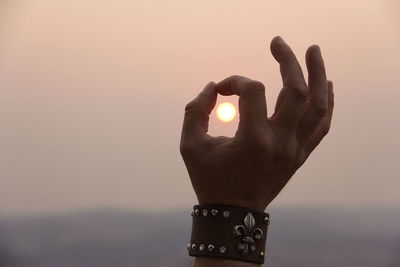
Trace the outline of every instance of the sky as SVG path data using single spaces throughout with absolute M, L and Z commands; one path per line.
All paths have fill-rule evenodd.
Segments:
M 289 43 L 304 67 L 304 55 L 308 45 L 319 44 L 322 50 L 329 79 L 333 80 L 336 104 L 331 131 L 273 203 L 275 207 L 285 206 L 392 207 L 400 208 L 400 177 L 398 173 L 400 144 L 400 81 L 400 5 L 397 0 L 343 1 L 265 1 L 191 0 L 139 1 L 117 0 L 1 0 L 0 10 L 0 214 L 46 213 L 95 208 L 123 208 L 149 211 L 154 210 L 189 208 L 197 202 L 178 149 L 184 106 L 210 81 L 218 81 L 233 74 L 243 75 L 263 82 L 266 86 L 268 112 L 271 116 L 281 85 L 278 65 L 269 52 L 269 43 L 274 36 L 280 35 Z M 212 112 L 209 134 L 233 136 L 237 125 L 237 119 L 230 123 L 219 122 Z M 231 101 L 236 105 L 237 97 L 219 97 L 219 101 Z

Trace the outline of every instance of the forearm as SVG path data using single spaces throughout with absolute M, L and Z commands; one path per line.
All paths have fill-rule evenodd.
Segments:
M 257 264 L 240 261 L 231 260 L 225 259 L 213 258 L 199 257 L 195 259 L 193 266 L 194 267 L 259 267 L 262 265 Z

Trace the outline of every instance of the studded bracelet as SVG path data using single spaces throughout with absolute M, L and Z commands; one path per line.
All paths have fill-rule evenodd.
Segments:
M 206 205 L 195 205 L 191 213 L 193 219 L 191 240 L 187 247 L 190 256 L 197 257 L 216 257 L 263 264 L 265 260 L 265 247 L 267 235 L 267 231 L 270 221 L 268 213 L 253 210 L 241 207 L 234 206 L 216 205 L 208 204 Z

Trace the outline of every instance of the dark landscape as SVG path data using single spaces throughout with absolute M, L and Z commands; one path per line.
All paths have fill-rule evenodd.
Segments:
M 151 214 L 118 210 L 99 210 L 56 215 L 5 217 L 0 218 L 0 267 L 142 267 L 189 266 L 192 260 L 187 256 L 186 247 L 189 237 L 191 219 L 188 211 L 174 211 Z M 400 211 L 387 209 L 360 210 L 285 208 L 271 210 L 272 218 L 268 238 L 266 266 L 283 267 L 400 267 Z

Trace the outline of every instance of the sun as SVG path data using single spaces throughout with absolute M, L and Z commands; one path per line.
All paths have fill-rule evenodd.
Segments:
M 224 102 L 219 105 L 216 112 L 217 116 L 221 121 L 226 122 L 232 121 L 235 118 L 236 114 L 236 109 L 234 105 L 228 102 Z

